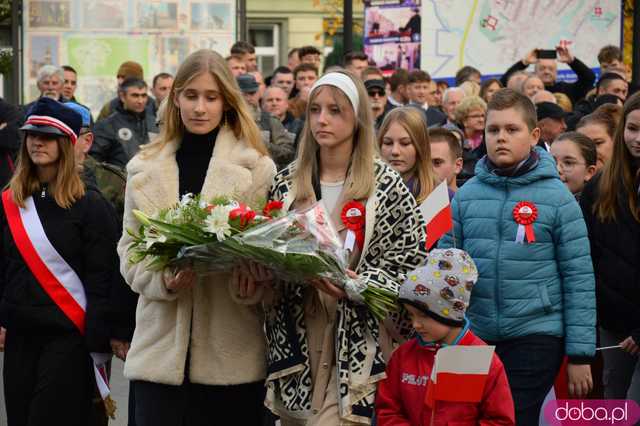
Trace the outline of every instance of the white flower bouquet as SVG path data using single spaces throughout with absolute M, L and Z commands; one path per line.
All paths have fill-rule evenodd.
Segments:
M 174 208 L 162 210 L 152 218 L 139 211 L 133 211 L 141 224 L 137 232 L 127 230 L 134 240 L 129 249 L 129 260 L 134 264 L 150 257 L 150 268 L 158 269 L 187 263 L 199 274 L 228 270 L 243 261 L 252 261 L 270 268 L 276 277 L 293 282 L 303 282 L 318 278 L 326 278 L 345 290 L 350 300 L 367 305 L 373 315 L 381 319 L 396 308 L 396 297 L 392 292 L 368 285 L 364 279 L 352 279 L 347 276 L 347 255 L 322 203 L 317 203 L 308 209 L 283 214 L 281 201 L 273 201 L 266 204 L 260 214 L 243 204 L 224 198 L 215 199 L 209 203 L 196 196 L 187 195 Z

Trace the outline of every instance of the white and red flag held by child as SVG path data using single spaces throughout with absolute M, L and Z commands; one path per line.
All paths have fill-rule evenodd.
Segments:
M 449 346 L 439 349 L 436 355 L 431 377 L 427 387 L 425 402 L 428 406 L 433 407 L 437 401 L 464 402 L 476 403 L 481 401 L 491 364 L 495 346 L 457 346 Z
M 426 249 L 428 250 L 444 235 L 453 228 L 452 212 L 450 204 L 447 183 L 443 180 L 431 193 L 423 202 L 419 207 L 426 223 Z

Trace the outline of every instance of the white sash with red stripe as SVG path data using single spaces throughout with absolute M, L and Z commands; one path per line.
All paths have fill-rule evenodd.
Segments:
M 25 201 L 25 207 L 21 208 L 14 202 L 11 191 L 7 190 L 2 193 L 2 201 L 9 226 L 15 243 L 25 262 L 44 290 L 79 330 L 82 335 L 85 331 L 86 296 L 82 282 L 75 272 L 53 246 L 47 237 L 37 212 L 33 197 L 28 197 Z M 107 353 L 91 353 L 96 381 L 100 394 L 103 399 L 107 398 L 110 393 L 105 365 L 112 355 Z

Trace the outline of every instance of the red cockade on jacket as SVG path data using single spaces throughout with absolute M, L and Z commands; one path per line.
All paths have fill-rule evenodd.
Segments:
M 387 378 L 379 383 L 376 405 L 377 426 L 431 426 L 432 410 L 425 403 L 425 397 L 437 350 L 432 347 L 422 347 L 416 339 L 412 339 L 399 347 L 393 355 L 387 367 Z M 468 403 L 437 401 L 432 425 L 515 425 L 514 406 L 511 393 L 503 365 L 494 353 L 481 401 L 477 403 Z M 468 330 L 458 344 L 463 345 L 484 345 L 485 343 Z

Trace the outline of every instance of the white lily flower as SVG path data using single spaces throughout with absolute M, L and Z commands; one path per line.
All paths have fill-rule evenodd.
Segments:
M 163 243 L 167 241 L 167 237 L 165 235 L 149 229 L 145 234 L 145 246 L 148 251 L 155 243 Z
M 223 241 L 227 236 L 231 235 L 232 230 L 229 221 L 229 212 L 233 209 L 228 206 L 216 206 L 207 217 L 205 220 L 205 231 L 216 235 L 216 236 L 219 241 Z

